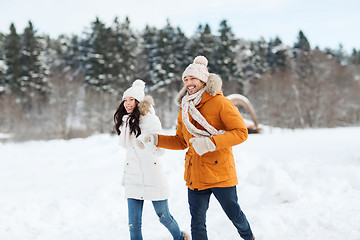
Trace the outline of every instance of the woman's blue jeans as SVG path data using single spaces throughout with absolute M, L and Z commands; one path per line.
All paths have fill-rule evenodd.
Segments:
M 192 240 L 207 240 L 206 221 L 206 213 L 209 206 L 209 202 L 211 194 L 213 194 L 219 202 L 223 209 L 226 214 L 236 228 L 241 237 L 246 240 L 251 240 L 253 235 L 249 224 L 245 215 L 242 211 L 239 204 L 236 191 L 236 187 L 216 188 L 212 188 L 200 191 L 188 189 L 188 199 L 191 216 L 191 230 Z
M 130 240 L 143 240 L 141 228 L 142 222 L 142 216 L 144 200 L 140 200 L 128 198 L 128 210 L 129 222 Z M 180 230 L 178 224 L 169 211 L 168 204 L 168 200 L 162 200 L 160 201 L 152 201 L 155 211 L 158 216 L 161 223 L 168 229 L 172 236 L 174 240 L 183 240 L 183 235 Z

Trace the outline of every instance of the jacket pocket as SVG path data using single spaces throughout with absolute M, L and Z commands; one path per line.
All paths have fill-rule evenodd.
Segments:
M 209 184 L 227 181 L 229 178 L 227 162 L 228 161 L 224 159 L 220 159 L 216 157 L 202 157 L 201 159 L 203 167 L 202 168 L 202 173 L 204 174 L 201 174 L 203 177 L 202 181 L 205 183 L 211 183 Z

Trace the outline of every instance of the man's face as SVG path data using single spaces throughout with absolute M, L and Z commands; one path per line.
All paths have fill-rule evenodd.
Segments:
M 191 76 L 186 76 L 183 81 L 186 88 L 189 94 L 190 95 L 195 93 L 201 89 L 205 86 L 205 83 L 198 79 L 198 78 Z

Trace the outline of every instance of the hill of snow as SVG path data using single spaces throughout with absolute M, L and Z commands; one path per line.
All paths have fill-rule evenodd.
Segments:
M 246 215 L 258 240 L 290 239 L 294 240 L 315 239 L 319 240 L 360 239 L 360 127 L 348 128 L 292 130 L 274 129 L 266 129 L 264 134 L 250 135 L 246 142 L 233 148 L 236 160 L 239 181 L 238 192 L 240 204 Z M 83 139 L 40 141 L 0 144 L 0 240 L 116 240 L 129 239 L 127 220 L 127 205 L 121 184 L 125 151 L 119 146 L 117 136 L 99 135 Z M 190 217 L 187 201 L 187 190 L 183 179 L 185 151 L 167 151 L 162 158 L 171 188 L 170 210 L 183 230 L 190 232 Z M 207 221 L 209 239 L 214 240 L 227 240 L 240 239 L 216 200 L 211 198 Z M 171 235 L 158 221 L 150 202 L 145 202 L 143 217 L 143 239 L 160 240 L 171 239 Z

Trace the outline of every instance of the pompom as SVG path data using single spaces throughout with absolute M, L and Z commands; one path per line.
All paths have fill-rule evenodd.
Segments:
M 198 56 L 194 59 L 193 63 L 197 64 L 201 64 L 205 66 L 205 68 L 208 64 L 208 59 L 207 61 L 206 57 L 202 56 Z
M 143 80 L 139 79 L 138 79 L 134 81 L 132 85 L 132 87 L 141 87 L 143 90 L 145 87 L 145 82 Z

